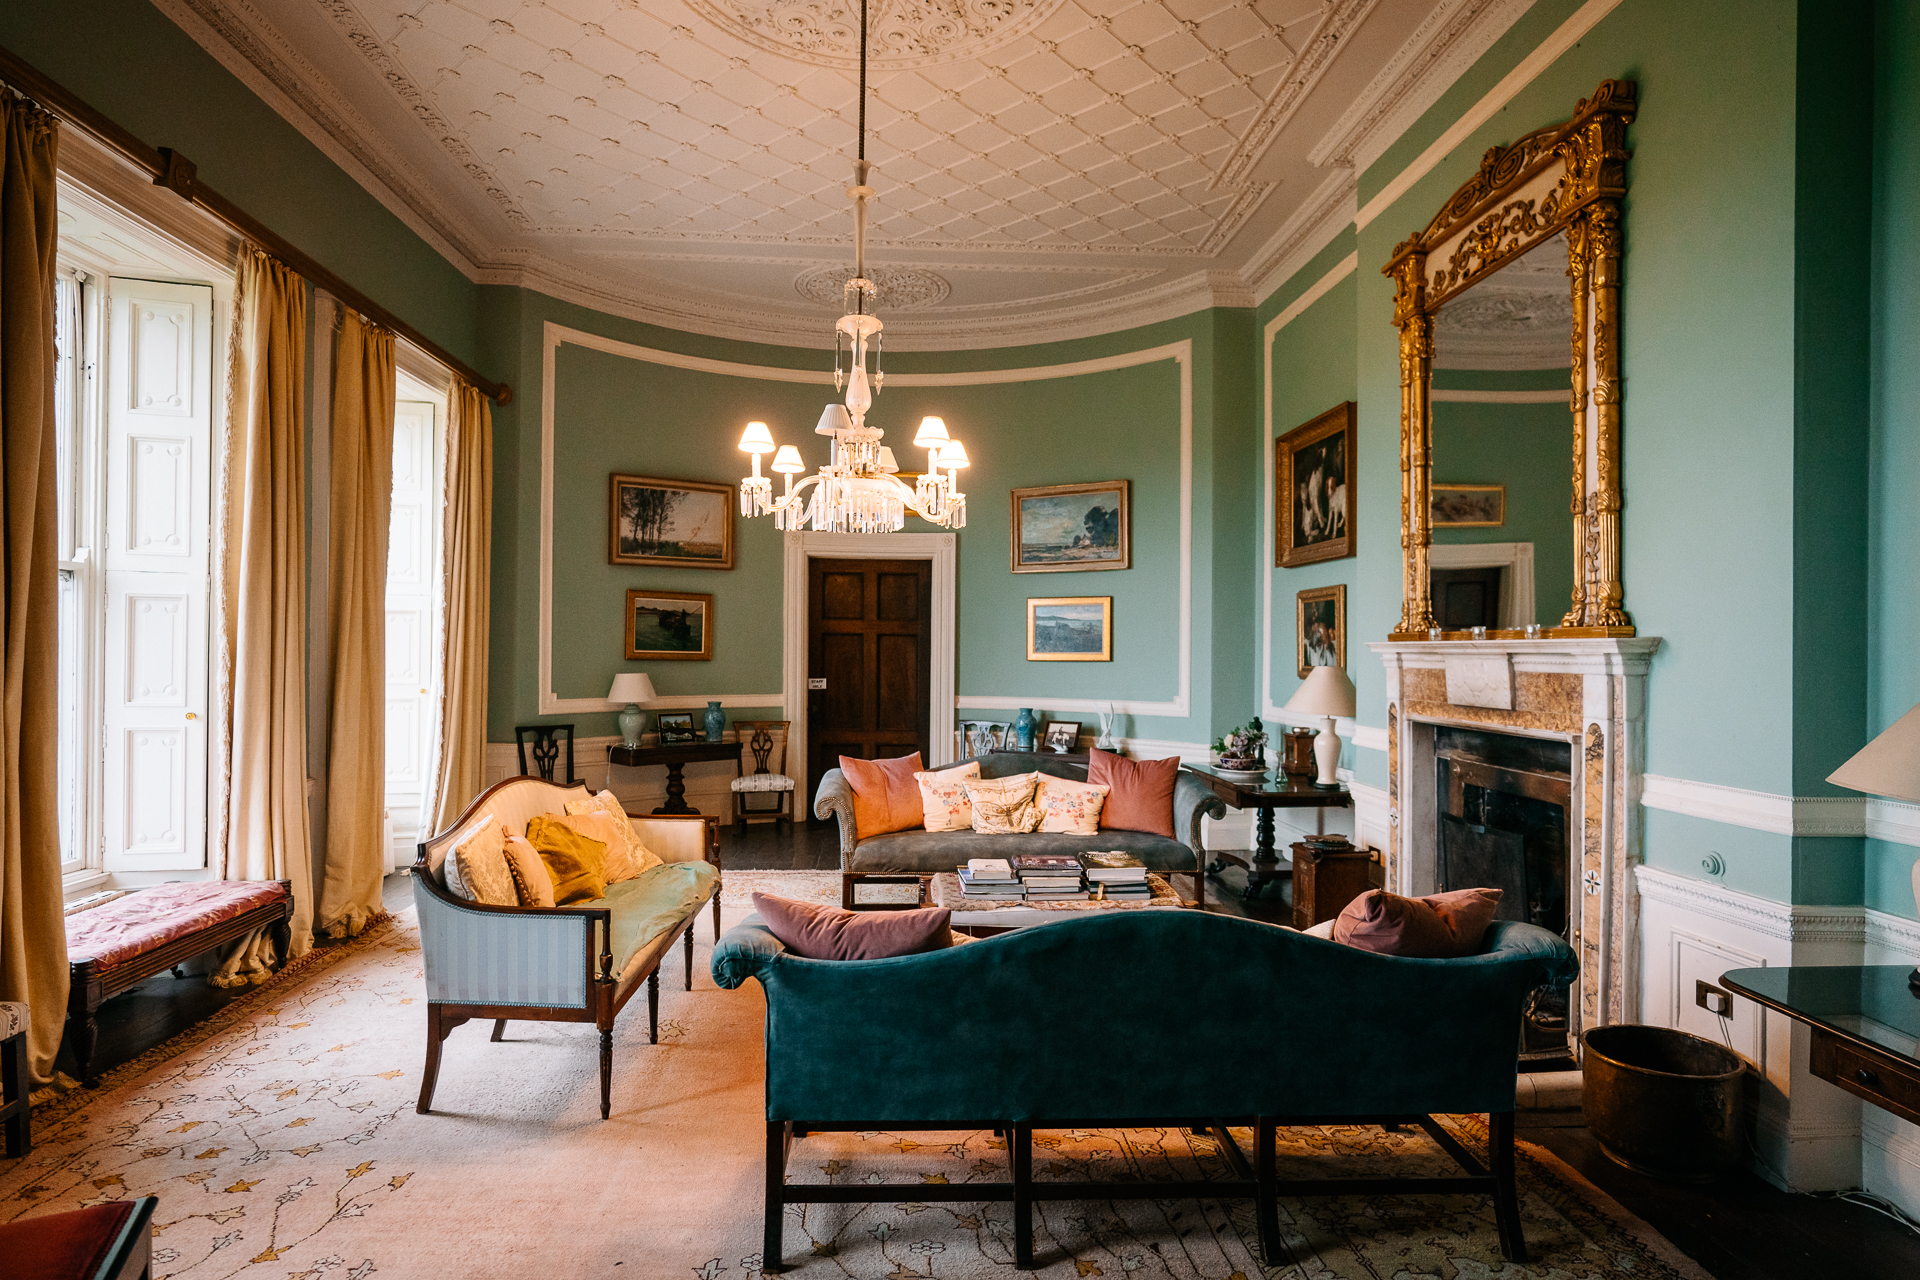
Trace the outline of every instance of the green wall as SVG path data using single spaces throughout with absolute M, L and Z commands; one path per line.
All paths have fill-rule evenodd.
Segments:
M 1436 402 L 1433 406 L 1433 478 L 1436 483 L 1496 483 L 1506 485 L 1505 523 L 1499 527 L 1435 529 L 1434 544 L 1531 542 L 1535 557 L 1535 622 L 1556 626 L 1567 609 L 1573 582 L 1573 531 L 1570 504 L 1570 415 L 1563 400 L 1559 403 Z

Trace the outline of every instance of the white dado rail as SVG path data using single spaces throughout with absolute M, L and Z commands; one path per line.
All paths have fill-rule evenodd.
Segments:
M 1577 999 L 1572 1002 L 1573 1037 L 1584 1027 L 1639 1019 L 1638 897 L 1631 868 L 1641 860 L 1640 778 L 1643 772 L 1646 674 L 1659 638 L 1628 638 L 1400 642 L 1368 644 L 1385 665 L 1389 769 L 1389 834 L 1385 868 L 1387 887 L 1403 894 L 1427 894 L 1437 887 L 1438 839 L 1434 726 L 1450 726 L 1563 741 L 1572 745 L 1573 776 L 1568 827 L 1570 857 L 1569 894 L 1578 904 L 1569 929 L 1581 966 Z

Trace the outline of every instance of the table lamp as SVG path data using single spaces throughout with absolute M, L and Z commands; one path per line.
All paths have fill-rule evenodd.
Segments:
M 1861 792 L 1909 802 L 1920 802 L 1920 705 L 1916 705 L 1847 761 L 1827 779 L 1830 783 Z M 1920 860 L 1916 860 L 1913 870 L 1913 880 L 1916 902 L 1920 904 Z M 1920 995 L 1920 966 L 1909 975 L 1909 985 Z
M 642 672 L 620 672 L 615 675 L 607 699 L 611 704 L 625 704 L 617 718 L 623 746 L 629 748 L 639 748 L 645 723 L 645 715 L 640 706 L 656 700 L 657 695 L 649 676 Z
M 1336 666 L 1317 666 L 1310 669 L 1307 677 L 1286 705 L 1287 712 L 1324 717 L 1325 721 L 1315 740 L 1315 753 L 1319 771 L 1313 785 L 1326 790 L 1339 786 L 1336 773 L 1341 751 L 1341 741 L 1336 732 L 1335 717 L 1352 717 L 1356 712 L 1355 687 L 1341 668 Z

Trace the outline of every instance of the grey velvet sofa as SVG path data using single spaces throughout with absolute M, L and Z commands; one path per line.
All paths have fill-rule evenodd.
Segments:
M 1152 871 L 1193 877 L 1194 901 L 1204 903 L 1205 875 L 1201 818 L 1224 818 L 1227 808 L 1195 775 L 1179 773 L 1173 797 L 1173 839 L 1145 832 L 1102 829 L 1092 836 L 1038 832 L 1020 835 L 986 835 L 968 831 L 929 832 L 921 828 L 863 837 L 857 828 L 851 784 L 837 767 L 823 774 L 813 805 L 817 818 L 838 820 L 844 907 L 869 906 L 855 901 L 857 883 L 921 883 L 922 891 L 932 875 L 953 870 L 971 858 L 1054 853 L 1079 854 L 1095 850 L 1120 850 L 1138 857 Z M 982 778 L 997 778 L 1035 771 L 1084 782 L 1088 771 L 1088 756 L 994 751 L 978 758 Z M 933 769 L 937 773 L 966 765 L 967 759 Z

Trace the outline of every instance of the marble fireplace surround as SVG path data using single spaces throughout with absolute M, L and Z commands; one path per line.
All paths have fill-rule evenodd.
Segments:
M 1632 869 L 1641 859 L 1640 787 L 1644 764 L 1646 674 L 1659 637 L 1593 639 L 1511 639 L 1381 642 L 1367 645 L 1385 665 L 1389 767 L 1389 842 L 1384 854 L 1386 887 L 1415 896 L 1435 891 L 1438 856 L 1434 726 L 1446 725 L 1569 742 L 1574 766 L 1569 831 L 1571 941 L 1582 967 L 1571 1009 L 1570 1037 L 1575 1045 L 1584 1027 L 1639 1020 L 1638 901 Z

